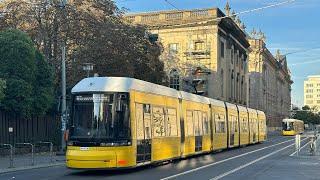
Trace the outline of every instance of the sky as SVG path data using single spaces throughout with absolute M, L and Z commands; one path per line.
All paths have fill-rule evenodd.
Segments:
M 245 23 L 248 33 L 254 28 L 257 30 L 260 29 L 265 33 L 267 38 L 266 43 L 269 50 L 274 54 L 278 48 L 282 54 L 293 53 L 286 56 L 294 83 L 292 86 L 292 104 L 303 106 L 303 81 L 310 75 L 320 75 L 320 4 L 320 0 L 295 0 L 295 1 L 275 7 L 245 14 L 240 15 L 241 21 Z M 118 6 L 128 9 L 128 13 L 142 12 L 164 10 L 171 10 L 176 9 L 164 0 L 114 0 Z M 188 9 L 219 7 L 223 12 L 227 0 L 167 0 L 172 4 L 179 9 Z M 288 0 L 228 0 L 232 10 L 238 12 L 266 6 L 277 3 L 286 1 Z

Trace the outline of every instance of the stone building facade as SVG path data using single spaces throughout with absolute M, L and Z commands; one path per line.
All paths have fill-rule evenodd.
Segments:
M 320 75 L 316 75 L 312 76 L 308 76 L 308 77 L 304 82 L 304 106 L 310 106 L 308 107 L 313 108 L 317 111 L 319 111 L 320 109 Z
M 207 9 L 178 11 L 162 11 L 127 15 L 126 18 L 130 23 L 146 25 L 149 31 L 152 36 L 157 36 L 163 47 L 163 53 L 161 57 L 165 64 L 165 68 L 170 79 L 170 86 L 177 89 L 194 92 L 206 96 L 213 98 L 227 101 L 238 104 L 247 105 L 248 101 L 247 72 L 249 45 L 243 25 L 236 16 L 224 18 L 225 14 L 218 8 Z
M 281 120 L 290 116 L 291 102 L 291 86 L 292 82 L 290 72 L 287 65 L 287 61 L 285 56 L 281 55 L 278 50 L 276 56 L 273 56 L 270 51 L 266 47 L 264 34 L 260 32 L 256 33 L 254 30 L 251 34 L 249 41 L 251 49 L 251 53 L 249 55 L 249 92 L 250 96 L 249 107 L 255 108 L 261 110 L 265 112 L 268 120 L 267 123 L 268 127 L 272 130 L 281 128 Z
M 275 56 L 266 48 L 264 33 L 254 31 L 250 34 L 246 33 L 244 24 L 235 15 L 234 10 L 231 14 L 229 3 L 225 8 L 225 15 L 221 10 L 217 8 L 177 11 L 165 11 L 142 13 L 127 15 L 126 18 L 130 23 L 147 26 L 150 35 L 156 36 L 163 47 L 163 51 L 161 58 L 165 64 L 165 69 L 170 80 L 170 87 L 207 96 L 209 97 L 247 106 L 264 111 L 267 116 L 267 126 L 272 130 L 281 128 L 281 122 L 283 118 L 289 117 L 289 113 L 291 106 L 291 86 L 292 82 L 290 72 L 287 66 L 287 58 L 279 53 Z

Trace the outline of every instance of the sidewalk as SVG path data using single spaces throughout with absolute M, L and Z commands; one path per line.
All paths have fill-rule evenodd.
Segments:
M 61 166 L 65 164 L 65 156 L 56 156 L 55 154 L 51 157 L 49 153 L 36 153 L 38 154 L 34 154 L 34 165 L 32 165 L 32 161 L 31 154 L 17 155 L 14 156 L 13 162 L 13 166 L 14 167 L 10 168 L 10 157 L 8 156 L 0 156 L 0 174 L 3 173 L 16 171 L 23 170 L 39 168 L 55 166 Z

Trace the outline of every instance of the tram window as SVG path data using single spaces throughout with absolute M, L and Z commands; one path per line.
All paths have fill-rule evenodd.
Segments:
M 199 135 L 203 135 L 203 125 L 202 112 L 201 111 L 197 111 L 198 117 L 198 125 Z
M 229 116 L 229 128 L 230 126 L 229 130 L 230 132 L 234 132 L 234 127 L 233 116 Z
M 204 133 L 205 135 L 209 134 L 209 123 L 208 119 L 207 112 L 203 112 L 203 117 L 202 115 L 203 119 L 203 127 Z
M 238 118 L 234 116 L 234 126 L 235 132 L 238 132 Z
M 167 119 L 167 136 L 176 136 L 178 135 L 177 124 L 177 116 L 176 109 L 170 108 L 168 108 Z
M 148 104 L 144 104 L 144 112 L 143 116 L 144 118 L 144 122 L 145 138 L 147 139 L 151 139 L 151 120 L 150 105 Z
M 224 116 L 216 114 L 215 116 L 216 128 L 216 133 L 225 133 L 225 123 Z
M 143 128 L 144 130 L 143 125 L 143 105 L 141 104 L 136 104 L 136 116 L 137 132 L 137 139 L 144 139 Z
M 186 124 L 187 125 L 186 128 L 187 132 L 186 130 L 187 133 L 185 133 L 189 136 L 195 135 L 194 134 L 194 129 L 193 125 L 194 127 L 193 120 L 193 115 L 192 111 L 187 111 L 187 115 Z
M 150 105 L 148 104 L 144 104 L 143 107 L 144 113 L 150 113 Z
M 165 123 L 164 108 L 160 107 L 152 107 L 152 114 L 153 130 L 153 135 L 156 137 L 160 137 L 165 136 Z
M 195 136 L 199 136 L 200 134 L 199 122 L 199 118 L 198 111 L 193 111 L 193 116 L 194 124 L 194 128 Z
M 244 118 L 242 119 L 243 123 L 243 132 L 248 132 L 248 123 L 246 119 L 247 118 Z

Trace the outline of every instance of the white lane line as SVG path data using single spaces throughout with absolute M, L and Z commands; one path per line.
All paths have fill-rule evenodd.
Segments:
M 309 144 L 310 144 L 310 141 L 308 142 L 298 150 L 299 152 L 305 147 Z M 296 151 L 295 151 L 291 154 L 289 155 L 292 156 L 298 152 Z
M 160 179 L 161 180 L 167 180 L 175 178 L 179 176 L 191 173 L 205 168 L 219 164 L 227 161 L 231 160 L 248 155 L 249 154 L 250 154 L 266 149 L 279 145 L 292 141 L 294 141 L 294 139 L 290 140 L 289 140 L 272 145 L 258 149 L 242 154 L 235 156 L 219 161 L 203 166 L 193 169 L 177 174 Z
M 218 180 L 233 173 L 242 169 L 251 165 L 255 163 L 271 156 L 292 146 L 296 144 L 292 144 L 287 146 L 286 146 L 278 150 L 261 157 L 255 160 L 243 165 L 239 166 L 239 167 L 229 171 L 220 175 L 210 179 L 211 180 Z M 301 140 L 303 141 L 307 139 L 306 137 L 305 139 Z

